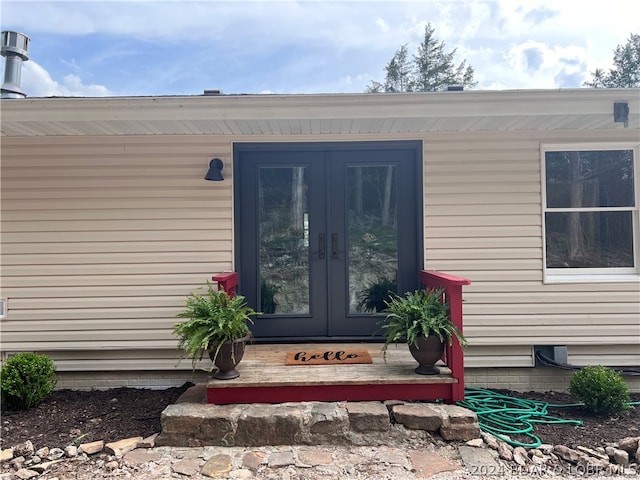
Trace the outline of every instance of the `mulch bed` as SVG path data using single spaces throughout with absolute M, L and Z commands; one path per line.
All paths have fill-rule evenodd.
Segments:
M 29 410 L 16 412 L 2 412 L 2 428 L 0 438 L 0 448 L 6 448 L 28 440 L 32 441 L 36 449 L 44 446 L 62 448 L 72 443 L 79 444 L 97 440 L 114 441 L 134 436 L 145 437 L 160 431 L 160 416 L 163 409 L 174 402 L 192 384 L 188 383 L 181 387 L 162 390 L 120 388 L 103 391 L 83 391 L 61 390 L 55 392 L 42 404 Z M 595 416 L 582 407 L 550 408 L 549 413 L 565 419 L 580 419 L 585 423 L 581 426 L 565 425 L 537 425 L 534 431 L 541 439 L 543 443 L 562 444 L 572 447 L 580 445 L 593 448 L 617 441 L 628 436 L 640 436 L 640 406 L 612 418 Z M 499 390 L 500 393 L 557 404 L 575 403 L 575 399 L 568 394 L 555 392 L 531 392 L 521 393 Z M 633 401 L 640 402 L 640 392 L 631 395 Z

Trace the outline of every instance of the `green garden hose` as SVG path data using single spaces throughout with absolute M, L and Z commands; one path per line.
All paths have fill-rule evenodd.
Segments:
M 513 446 L 521 446 L 527 448 L 538 448 L 542 442 L 533 432 L 535 423 L 580 425 L 584 423 L 579 420 L 567 420 L 549 415 L 547 411 L 550 406 L 557 407 L 579 406 L 583 404 L 575 404 L 553 405 L 545 402 L 516 398 L 486 389 L 469 387 L 465 391 L 465 399 L 456 403 L 470 410 L 477 414 L 481 430 L 490 433 L 499 439 Z M 512 435 L 524 436 L 531 441 L 521 442 L 511 439 Z

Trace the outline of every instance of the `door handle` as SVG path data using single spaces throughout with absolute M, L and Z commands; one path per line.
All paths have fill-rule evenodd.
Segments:
M 322 233 L 320 234 L 319 235 L 319 259 L 325 259 L 326 244 L 325 235 L 326 234 Z
M 331 245 L 332 251 L 332 258 L 337 260 L 338 256 L 338 234 L 336 233 L 332 233 L 332 247 Z

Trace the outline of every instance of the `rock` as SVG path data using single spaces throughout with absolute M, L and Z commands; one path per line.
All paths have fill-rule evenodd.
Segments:
M 120 440 L 116 442 L 109 443 L 104 446 L 105 451 L 117 457 L 121 457 L 128 452 L 136 448 L 138 442 L 142 441 L 142 437 L 138 436 Z
M 346 409 L 342 405 L 332 402 L 315 402 L 311 404 L 308 414 L 304 421 L 308 429 L 311 439 L 310 443 L 316 444 L 327 443 L 346 443 L 346 438 L 345 434 L 349 431 L 349 418 Z
M 198 473 L 199 469 L 199 461 L 192 459 L 184 459 L 176 462 L 171 465 L 171 470 L 175 473 L 189 477 L 194 475 Z
M 407 458 L 405 450 L 399 448 L 391 447 L 385 447 L 378 450 L 376 457 L 376 461 L 380 463 L 391 465 L 397 465 L 402 467 L 406 469 L 410 469 L 410 463 Z
M 149 462 L 158 462 L 162 458 L 161 454 L 157 452 L 152 450 L 140 449 L 136 449 L 124 455 L 123 462 L 129 465 L 136 464 L 143 464 Z
M 25 461 L 25 466 L 30 466 L 34 464 L 38 464 L 41 463 L 42 459 L 37 455 L 33 455 L 32 457 L 26 460 Z
M 29 468 L 37 472 L 42 473 L 46 472 L 51 466 L 61 462 L 64 460 L 60 459 L 59 460 L 55 460 L 47 462 L 40 463 Z
M 53 448 L 49 451 L 49 455 L 47 457 L 48 460 L 56 460 L 61 458 L 64 457 L 65 453 L 62 449 L 58 448 Z
M 635 453 L 635 456 L 636 462 L 640 463 L 640 443 L 638 447 L 638 448 Z
M 504 442 L 499 442 L 497 451 L 500 458 L 505 460 L 508 461 L 512 461 L 513 459 L 513 448 L 508 444 Z
M 440 408 L 445 409 L 444 410 L 449 421 L 450 425 L 476 425 L 478 421 L 476 413 L 468 409 L 459 406 L 453 405 L 443 404 L 445 405 L 439 405 Z M 445 423 L 443 420 L 443 426 Z
M 582 446 L 578 446 L 577 445 L 576 450 L 583 452 L 595 458 L 605 461 L 609 462 L 609 458 L 605 453 L 601 453 L 593 449 L 586 447 Z
M 40 456 L 38 457 L 44 458 L 48 457 L 48 456 L 50 452 L 49 448 L 45 446 L 37 450 L 36 449 L 35 455 Z
M 78 447 L 77 447 L 73 445 L 68 445 L 70 446 L 65 447 L 64 452 L 66 456 L 72 458 L 72 457 L 76 457 L 78 454 Z
M 358 432 L 386 431 L 390 429 L 390 420 L 389 413 L 386 406 L 379 402 L 348 402 L 346 405 L 350 426 L 353 431 Z
M 327 465 L 331 464 L 333 460 L 331 453 L 327 451 L 316 449 L 312 449 L 310 450 L 303 450 L 298 453 L 298 457 L 301 463 L 306 466 L 310 466 Z
M 14 457 L 9 463 L 13 468 L 17 470 L 23 467 L 23 466 L 25 462 L 25 458 L 24 456 L 20 456 L 18 457 Z
M 403 404 L 401 405 L 396 405 L 392 407 L 392 413 L 395 420 L 406 427 L 411 429 L 424 430 L 434 432 L 439 430 L 443 423 L 441 412 L 425 404 Z
M 8 461 L 13 459 L 14 457 L 14 448 L 7 448 L 9 449 L 5 449 L 0 452 L 0 463 Z
M 523 447 L 519 446 L 514 448 L 513 455 L 513 459 L 517 464 L 521 466 L 525 466 L 528 463 L 529 459 L 527 452 Z
M 119 466 L 119 465 L 118 461 L 114 460 L 105 463 L 104 468 L 107 470 L 114 470 L 118 468 Z
M 298 435 L 301 429 L 300 420 L 302 416 L 301 406 L 290 404 L 277 404 L 273 405 L 248 405 L 238 417 L 235 438 L 236 446 L 295 445 L 298 441 Z
M 616 464 L 621 465 L 627 465 L 629 462 L 629 454 L 627 451 L 620 449 L 614 449 L 613 455 L 613 459 Z
M 606 456 L 607 454 L 609 458 L 613 458 L 614 452 L 616 448 L 616 447 L 607 445 L 609 446 L 606 446 L 605 450 Z
M 22 468 L 15 473 L 15 474 L 19 479 L 24 480 L 30 479 L 39 476 L 39 473 L 33 470 Z
M 440 413 L 442 420 L 442 424 L 439 430 L 440 434 L 444 440 L 456 440 L 467 441 L 482 436 L 477 421 L 477 415 L 473 412 L 465 408 L 453 405 L 434 405 L 432 408 Z
M 189 388 L 183 393 L 180 396 L 175 403 L 184 403 L 207 404 L 207 388 L 206 384 L 198 384 Z
M 478 438 L 480 435 L 480 430 L 478 424 L 474 425 L 451 425 L 447 427 L 443 425 L 440 429 L 439 432 L 443 439 L 449 441 L 454 440 L 467 441 L 471 439 Z
M 547 460 L 547 458 L 543 456 L 544 457 L 542 457 L 535 455 L 531 457 L 531 462 L 535 465 L 542 465 L 546 464 Z
M 238 418 L 243 411 L 250 406 L 244 405 L 203 405 L 191 403 L 170 404 L 161 414 L 162 433 L 155 439 L 156 446 L 166 445 L 171 446 L 193 447 L 206 445 L 229 446 L 235 446 L 235 426 Z
M 136 448 L 154 448 L 155 446 L 155 441 L 159 434 L 155 432 L 155 434 L 145 438 L 139 442 L 138 443 Z
M 553 451 L 554 446 L 549 444 L 541 444 L 537 449 L 541 451 L 544 455 L 550 455 Z
M 498 448 L 498 439 L 493 435 L 487 432 L 481 432 L 481 437 L 488 447 L 492 449 L 497 450 Z
M 265 456 L 264 452 L 249 452 L 243 456 L 242 462 L 242 466 L 251 470 L 256 471 L 260 466 L 263 462 Z
M 618 448 L 623 450 L 630 454 L 635 454 L 639 447 L 639 443 L 640 437 L 626 437 L 618 442 Z
M 238 469 L 240 470 L 235 470 L 229 473 L 229 479 L 246 480 L 252 479 L 254 478 L 253 474 L 250 470 L 242 469 Z
M 282 467 L 291 465 L 295 465 L 295 458 L 293 452 L 289 450 L 290 451 L 276 452 L 272 453 L 268 459 L 268 463 L 269 467 Z
M 220 476 L 231 471 L 232 467 L 231 457 L 227 455 L 222 454 L 218 454 L 213 456 L 207 460 L 201 469 L 200 472 L 203 476 L 214 477 Z
M 582 458 L 582 454 L 578 451 L 570 448 L 563 445 L 555 445 L 553 451 L 554 453 L 564 460 L 575 464 Z
M 469 446 L 479 448 L 483 448 L 485 445 L 485 443 L 483 439 L 481 438 L 475 438 L 477 439 L 473 439 L 466 442 L 466 445 Z
M 35 452 L 33 444 L 29 439 L 27 441 L 19 444 L 14 447 L 14 457 L 18 457 L 23 456 L 24 458 L 33 456 Z
M 441 472 L 459 470 L 461 466 L 429 451 L 425 449 L 420 450 L 410 450 L 409 457 L 412 466 L 415 470 L 418 478 L 429 478 L 434 475 Z
M 98 453 L 102 451 L 104 447 L 104 441 L 101 440 L 93 442 L 81 444 L 78 451 L 88 454 L 86 455 L 92 455 Z

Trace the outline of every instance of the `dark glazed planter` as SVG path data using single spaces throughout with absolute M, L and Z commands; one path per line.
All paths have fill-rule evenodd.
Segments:
M 444 351 L 445 345 L 436 335 L 429 335 L 428 337 L 420 336 L 417 341 L 417 346 L 409 345 L 410 352 L 419 365 L 415 370 L 416 373 L 423 375 L 437 375 L 440 373 L 438 368 L 434 364 L 441 358 Z
M 215 379 L 228 380 L 239 377 L 240 375 L 235 368 L 240 362 L 243 357 L 246 343 L 251 338 L 249 335 L 232 342 L 230 341 L 223 344 L 218 352 L 217 358 L 214 358 L 215 353 L 215 349 L 209 350 L 209 355 L 214 364 L 218 369 L 213 376 Z

